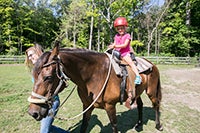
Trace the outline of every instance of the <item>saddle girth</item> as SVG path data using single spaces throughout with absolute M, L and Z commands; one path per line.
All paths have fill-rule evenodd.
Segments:
M 120 86 L 120 103 L 122 106 L 123 103 L 124 95 L 126 88 L 126 83 L 128 75 L 128 71 L 127 70 L 126 65 L 120 64 L 120 68 L 122 69 L 122 78 L 121 76 L 122 80 Z

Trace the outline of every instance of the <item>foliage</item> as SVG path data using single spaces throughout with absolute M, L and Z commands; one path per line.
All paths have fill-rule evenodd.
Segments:
M 9 49 L 8 51 L 7 49 L 7 54 L 10 55 L 16 55 L 17 53 L 18 52 L 16 47 L 11 46 Z
M 131 46 L 133 47 L 134 51 L 137 51 L 137 48 L 140 47 L 144 46 L 144 44 L 138 40 L 134 40 L 132 41 L 131 42 Z
M 162 34 L 163 36 L 161 43 L 161 52 L 167 53 L 171 53 L 175 55 L 176 56 L 194 56 L 195 53 L 200 53 L 200 48 L 197 48 L 197 44 L 199 47 L 199 36 L 196 36 L 200 33 L 198 30 L 194 30 L 196 26 L 194 28 L 193 23 L 195 24 L 196 22 L 195 18 L 191 17 L 191 25 L 186 25 L 186 18 L 187 18 L 186 14 L 187 10 L 186 5 L 188 1 L 184 1 L 178 0 L 173 2 L 167 16 L 165 16 L 165 22 L 163 22 L 160 26 L 161 30 L 162 28 L 163 30 Z M 193 4 L 195 3 L 189 3 L 193 5 L 190 8 L 191 11 L 192 11 L 195 6 Z M 195 12 L 191 12 L 191 13 L 192 14 L 196 14 Z M 195 51 L 194 49 L 195 46 Z
M 143 46 L 144 44 L 138 40 L 135 40 L 131 41 L 131 46 Z
M 69 7 L 64 10 L 64 14 L 62 18 L 62 27 L 61 31 L 65 33 L 66 35 L 72 35 L 71 37 L 69 36 L 68 37 L 69 40 L 73 40 L 73 47 L 76 47 L 76 43 L 78 34 L 83 32 L 81 31 L 88 27 L 87 26 L 84 22 L 86 13 L 86 5 L 85 1 L 81 0 L 73 0 L 69 5 Z
M 39 43 L 45 47 L 45 48 L 50 46 L 49 44 L 52 42 L 54 37 L 53 31 L 57 31 L 58 29 L 58 22 L 60 21 L 53 16 L 53 11 L 49 9 L 48 4 L 44 4 L 44 3 L 36 5 L 37 4 L 32 3 L 32 1 L 22 1 L 4 0 L 0 0 L 0 24 L 2 25 L 0 29 L 0 35 L 1 45 L 4 45 L 4 49 L 3 53 L 12 53 L 13 49 L 17 49 L 17 54 L 22 54 L 23 51 L 35 41 Z
M 155 6 L 156 1 L 152 0 L 145 0 L 141 1 L 135 0 L 97 0 L 99 1 L 91 0 L 53 0 L 49 1 L 45 0 L 0 0 L 0 48 L 1 54 L 23 54 L 23 53 L 27 47 L 32 46 L 33 42 L 37 42 L 42 45 L 46 49 L 52 49 L 52 43 L 57 39 L 61 40 L 62 44 L 61 46 L 74 47 L 81 47 L 88 48 L 90 43 L 93 50 L 103 51 L 113 40 L 113 37 L 116 33 L 113 27 L 113 21 L 119 16 L 125 16 L 129 23 L 128 31 L 132 36 L 132 40 L 137 40 L 144 44 L 136 47 L 135 47 L 138 52 L 144 54 L 148 51 L 151 54 L 168 53 L 173 54 L 176 56 L 200 56 L 200 29 L 199 25 L 200 17 L 200 0 L 179 0 L 173 1 L 171 0 L 170 7 L 166 12 L 155 32 L 152 32 L 155 27 L 159 17 L 164 10 L 169 1 L 165 0 L 165 5 L 161 6 Z M 150 46 L 147 46 L 151 35 L 153 36 Z M 185 22 L 189 20 L 189 23 Z

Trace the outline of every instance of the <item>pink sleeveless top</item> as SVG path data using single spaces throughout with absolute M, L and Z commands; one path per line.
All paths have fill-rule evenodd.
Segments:
M 127 39 L 131 40 L 131 38 L 130 34 L 127 33 L 125 34 L 122 36 L 121 36 L 118 34 L 115 35 L 114 39 L 116 43 L 116 45 L 124 44 L 126 39 Z M 129 44 L 124 48 L 116 48 L 116 50 L 118 50 L 121 54 L 122 58 L 123 57 L 128 54 L 130 53 L 130 41 Z

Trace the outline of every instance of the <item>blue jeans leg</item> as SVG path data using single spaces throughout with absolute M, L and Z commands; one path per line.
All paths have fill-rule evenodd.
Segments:
M 46 116 L 48 117 L 43 118 L 41 121 L 40 133 L 67 133 L 67 131 L 65 131 L 65 130 L 58 127 L 52 125 L 52 124 L 54 120 L 54 118 L 50 116 Z M 60 105 L 60 101 L 59 98 L 55 98 L 57 99 L 53 102 L 52 108 L 48 111 L 51 112 L 49 111 L 53 111 L 53 112 L 55 116 L 57 112 L 56 110 L 59 106 Z

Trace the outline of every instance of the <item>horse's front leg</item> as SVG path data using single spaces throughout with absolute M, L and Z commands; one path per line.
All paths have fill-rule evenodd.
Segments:
M 118 133 L 117 126 L 117 120 L 116 113 L 116 109 L 115 105 L 107 104 L 106 103 L 106 108 L 105 109 L 109 118 L 110 122 L 112 127 L 113 133 Z
M 83 114 L 82 125 L 81 126 L 80 133 L 86 133 L 87 127 L 88 127 L 88 123 L 91 117 L 91 114 L 94 109 L 92 106 L 90 109 Z M 84 110 L 88 107 L 85 106 L 83 106 L 83 110 Z

